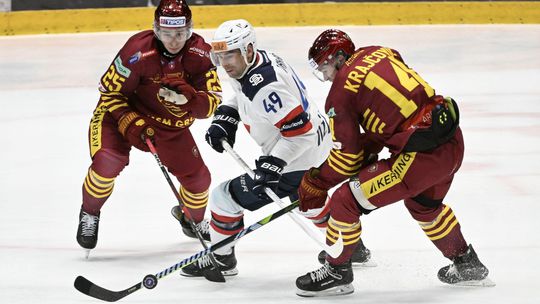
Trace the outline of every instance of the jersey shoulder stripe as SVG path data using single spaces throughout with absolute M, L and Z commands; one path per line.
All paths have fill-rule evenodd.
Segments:
M 259 51 L 260 59 L 262 63 L 250 71 L 240 80 L 242 88 L 242 91 L 251 102 L 258 92 L 264 87 L 269 84 L 277 81 L 276 71 L 275 71 L 269 58 L 265 51 Z

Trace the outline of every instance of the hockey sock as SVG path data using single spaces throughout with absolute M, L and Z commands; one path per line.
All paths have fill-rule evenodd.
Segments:
M 187 218 L 191 220 L 195 223 L 201 222 L 204 218 L 206 207 L 208 203 L 208 190 L 200 193 L 194 193 L 189 191 L 185 188 L 181 186 L 179 193 L 181 198 L 184 205 L 183 211 Z
M 97 173 L 90 167 L 82 187 L 83 197 L 83 210 L 88 213 L 93 215 L 97 215 L 105 202 L 111 194 L 113 190 L 115 178 L 109 178 L 101 176 Z
M 360 221 L 353 223 L 349 223 L 338 221 L 330 217 L 327 228 L 326 233 L 326 243 L 329 245 L 333 245 L 337 241 L 339 237 L 340 232 L 343 239 L 344 250 L 338 258 L 332 258 L 331 256 L 327 256 L 327 260 L 329 261 L 331 265 L 340 265 L 350 260 L 350 259 L 360 240 L 362 229 Z
M 232 217 L 220 215 L 212 212 L 212 218 L 210 224 L 210 231 L 211 239 L 213 244 L 217 243 L 224 239 L 241 231 L 244 227 L 243 214 L 237 217 Z M 215 253 L 219 255 L 226 255 L 231 253 L 234 246 L 236 242 L 233 242 L 215 251 Z
M 441 210 L 432 222 L 424 222 L 418 221 L 420 226 L 428 237 L 443 254 L 447 258 L 452 259 L 466 252 L 468 247 L 468 246 L 460 230 L 460 225 L 451 208 L 443 204 L 443 208 L 437 210 Z

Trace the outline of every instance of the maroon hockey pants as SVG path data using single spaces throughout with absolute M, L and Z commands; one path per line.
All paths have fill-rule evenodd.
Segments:
M 205 210 L 208 200 L 208 189 L 211 181 L 209 171 L 202 159 L 196 144 L 189 130 L 185 129 L 171 131 L 153 126 L 156 130 L 154 140 L 157 151 L 162 162 L 181 184 L 180 194 L 184 203 L 196 223 L 203 219 Z M 83 196 L 83 210 L 92 214 L 97 214 L 112 192 L 115 179 L 128 164 L 131 145 L 122 137 L 117 128 L 117 123 L 109 114 L 105 114 L 97 123 L 93 119 L 89 132 L 89 139 L 92 162 L 82 188 Z
M 451 259 L 465 252 L 467 248 L 467 244 L 460 230 L 460 226 L 451 208 L 444 204 L 443 200 L 449 190 L 455 173 L 461 165 L 463 159 L 464 145 L 462 134 L 459 128 L 454 138 L 430 152 L 424 153 L 416 152 L 399 154 L 377 162 L 361 170 L 358 175 L 359 183 L 345 183 L 338 188 L 332 196 L 330 201 L 331 215 L 327 230 L 327 244 L 332 245 L 341 231 L 345 246 L 343 253 L 336 259 L 328 257 L 329 262 L 333 264 L 342 264 L 350 258 L 358 242 L 361 232 L 360 218 L 361 214 L 403 200 L 409 212 L 418 223 L 428 237 L 441 252 L 446 257 Z M 360 192 L 368 201 L 360 202 L 355 198 L 353 192 Z

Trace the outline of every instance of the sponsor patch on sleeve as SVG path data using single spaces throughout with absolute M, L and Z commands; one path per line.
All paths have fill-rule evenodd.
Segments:
M 123 65 L 120 56 L 119 56 L 114 60 L 114 64 L 118 73 L 127 78 L 129 77 L 131 72 L 128 68 Z

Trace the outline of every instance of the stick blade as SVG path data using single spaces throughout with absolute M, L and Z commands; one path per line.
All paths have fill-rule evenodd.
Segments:
M 109 290 L 101 287 L 95 284 L 82 276 L 78 276 L 74 282 L 74 287 L 80 292 L 86 295 L 105 301 L 110 302 L 114 302 L 126 296 L 132 292 L 139 289 L 136 285 L 128 289 L 118 292 Z

